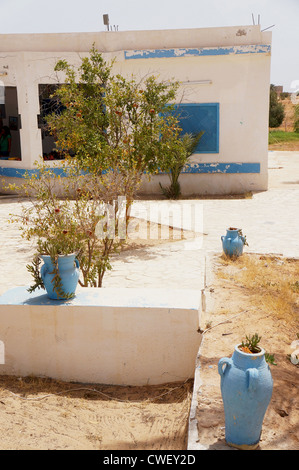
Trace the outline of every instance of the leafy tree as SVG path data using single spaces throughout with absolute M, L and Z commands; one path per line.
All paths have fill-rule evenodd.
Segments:
M 279 127 L 282 123 L 284 119 L 285 115 L 284 107 L 281 102 L 280 104 L 278 101 L 276 92 L 273 84 L 271 84 L 270 87 L 270 96 L 269 117 L 269 127 L 271 128 L 275 128 Z
M 176 126 L 178 119 L 171 112 L 169 105 L 175 98 L 179 83 L 173 82 L 159 82 L 155 76 L 146 77 L 140 84 L 133 77 L 129 80 L 121 76 L 112 74 L 113 63 L 107 64 L 100 53 L 93 47 L 90 52 L 90 56 L 83 58 L 81 66 L 76 69 L 64 60 L 58 61 L 55 70 L 65 72 L 65 82 L 58 88 L 56 95 L 65 110 L 60 114 L 52 114 L 48 120 L 49 128 L 56 137 L 56 144 L 59 149 L 64 151 L 66 156 L 71 153 L 75 153 L 77 161 L 81 168 L 97 174 L 109 171 L 114 171 L 134 175 L 136 180 L 136 190 L 143 173 L 154 174 L 167 167 L 174 159 L 172 149 L 180 147 L 183 153 L 183 147 L 179 139 L 179 132 Z
M 72 192 L 84 189 L 93 201 L 90 211 L 97 214 L 97 210 L 92 206 L 96 201 L 98 209 L 104 204 L 112 208 L 114 221 L 118 219 L 119 207 L 118 201 L 121 196 L 126 198 L 126 222 L 129 210 L 138 189 L 145 174 L 149 176 L 168 169 L 174 166 L 176 159 L 185 154 L 185 148 L 180 136 L 180 130 L 177 117 L 173 114 L 170 103 L 174 102 L 179 85 L 175 81 L 161 82 L 154 76 L 148 76 L 139 83 L 134 77 L 128 79 L 120 75 L 113 75 L 113 62 L 108 64 L 93 45 L 88 56 L 83 58 L 79 67 L 75 67 L 64 60 L 60 60 L 54 69 L 64 75 L 63 83 L 55 90 L 55 95 L 60 104 L 61 113 L 52 113 L 47 119 L 50 132 L 55 136 L 57 149 L 65 155 L 65 164 L 72 170 L 73 182 L 80 181 L 80 188 L 72 187 Z M 109 258 L 119 245 L 118 237 L 111 236 L 107 224 L 103 227 L 101 239 L 97 236 L 95 223 L 88 238 L 84 238 L 85 244 L 80 253 L 80 264 L 84 277 L 84 285 L 101 286 L 105 271 L 110 268 Z M 80 200 L 86 204 L 86 200 Z

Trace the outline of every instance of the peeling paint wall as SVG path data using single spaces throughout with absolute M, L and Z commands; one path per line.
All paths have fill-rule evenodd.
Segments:
M 216 56 L 221 55 L 244 54 L 256 54 L 263 53 L 270 54 L 271 50 L 271 45 L 248 45 L 244 46 L 224 47 L 211 48 L 207 48 L 179 49 L 171 49 L 149 50 L 143 50 L 125 51 L 125 60 L 136 59 L 159 58 L 170 58 L 192 56 Z

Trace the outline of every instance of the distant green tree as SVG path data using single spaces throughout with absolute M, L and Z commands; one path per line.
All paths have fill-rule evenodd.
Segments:
M 285 115 L 284 107 L 281 102 L 280 104 L 278 101 L 276 92 L 273 84 L 271 84 L 270 87 L 270 96 L 269 117 L 269 127 L 271 128 L 275 128 L 279 127 L 282 123 L 284 119 Z
M 294 115 L 294 132 L 299 133 L 299 105 L 297 105 L 295 106 Z

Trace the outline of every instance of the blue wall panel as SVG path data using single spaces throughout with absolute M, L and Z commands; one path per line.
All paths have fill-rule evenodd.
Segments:
M 182 128 L 182 133 L 190 133 L 195 134 L 201 131 L 205 131 L 200 140 L 195 152 L 196 153 L 219 153 L 219 103 L 201 103 L 199 104 L 181 104 L 176 107 L 176 113 L 178 113 L 180 120 L 180 124 Z

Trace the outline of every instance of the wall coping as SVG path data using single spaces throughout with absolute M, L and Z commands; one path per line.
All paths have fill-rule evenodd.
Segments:
M 71 306 L 125 308 L 153 308 L 198 310 L 201 302 L 201 290 L 187 289 L 143 288 L 84 288 L 78 287 L 74 298 L 67 300 L 55 300 L 49 299 L 46 292 L 42 289 L 29 294 L 28 287 L 21 286 L 9 290 L 0 297 L 0 305 L 9 305 L 22 306 L 26 305 L 55 306 L 63 307 Z

